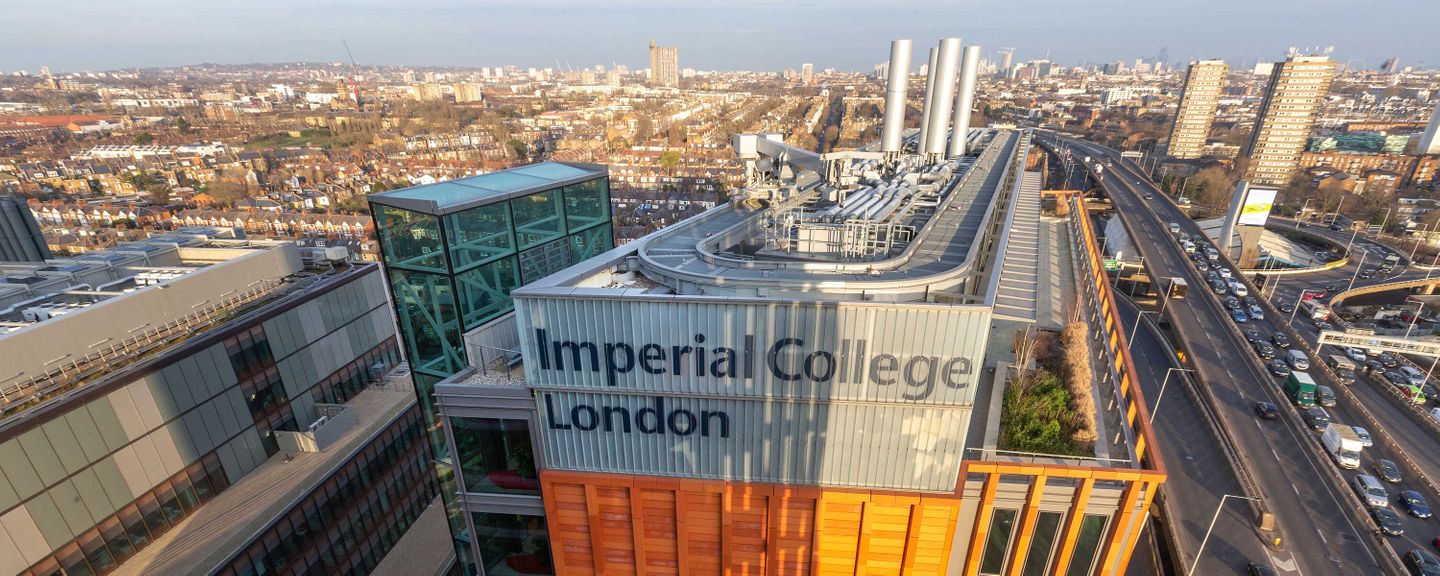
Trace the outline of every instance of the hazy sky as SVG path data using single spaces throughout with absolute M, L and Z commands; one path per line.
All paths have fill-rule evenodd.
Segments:
M 1433 0 L 551 0 L 5 0 L 0 2 L 0 72 L 49 66 L 56 72 L 190 64 L 346 60 L 341 40 L 347 40 L 360 64 L 546 67 L 565 60 L 575 67 L 616 63 L 644 66 L 647 39 L 679 47 L 681 67 L 727 70 L 778 70 L 812 61 L 818 69 L 867 70 L 887 57 L 890 38 L 912 38 L 917 42 L 916 67 L 925 54 L 923 47 L 946 35 L 984 46 L 987 56 L 1002 46 L 1016 47 L 1017 61 L 1046 56 L 1064 65 L 1152 56 L 1168 46 L 1172 61 L 1219 56 L 1242 68 L 1257 58 L 1280 59 L 1288 46 L 1336 46 L 1335 59 L 1371 69 L 1393 54 L 1406 66 L 1440 58 L 1440 2 Z

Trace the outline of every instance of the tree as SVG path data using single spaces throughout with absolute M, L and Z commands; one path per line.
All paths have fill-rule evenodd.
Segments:
M 206 186 L 204 191 L 215 199 L 217 203 L 232 206 L 240 200 L 248 197 L 248 191 L 243 182 L 239 182 L 227 179 L 217 179 Z
M 642 143 L 650 138 L 654 135 L 654 122 L 647 116 L 641 116 L 636 120 L 635 141 L 638 143 Z
M 184 118 L 181 117 L 177 119 L 176 124 L 177 128 L 181 133 L 188 134 L 192 132 L 192 126 L 190 122 Z
M 678 167 L 681 159 L 678 152 L 672 150 L 668 150 L 660 154 L 659 162 L 662 167 L 673 170 L 674 168 Z
M 524 160 L 528 158 L 529 152 L 529 147 L 525 142 L 515 139 L 507 141 L 507 144 L 519 159 Z
M 135 135 L 133 138 L 133 143 L 137 145 L 148 145 L 152 143 L 154 139 L 153 135 L 147 132 L 143 132 Z

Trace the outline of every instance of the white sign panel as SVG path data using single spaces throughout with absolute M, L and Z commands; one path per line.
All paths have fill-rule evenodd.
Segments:
M 1278 191 L 1274 189 L 1260 188 L 1250 188 L 1243 204 L 1237 221 L 1237 225 L 1263 226 L 1266 222 L 1273 206 Z

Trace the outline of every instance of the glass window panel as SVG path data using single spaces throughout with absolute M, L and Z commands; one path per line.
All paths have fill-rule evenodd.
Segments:
M 122 562 L 135 552 L 136 548 L 131 542 L 118 515 L 108 518 L 99 525 L 99 532 L 118 562 Z
M 561 190 L 555 189 L 511 199 L 510 204 L 513 216 L 516 238 L 520 249 L 528 248 L 548 241 L 557 239 L 564 235 L 565 231 L 561 203 Z
M 992 518 L 987 538 L 982 554 L 979 574 L 996 575 L 1000 574 L 1004 567 L 1011 538 L 1013 534 L 1017 511 L 1012 509 L 994 509 Z
M 82 552 L 77 544 L 72 542 L 59 550 L 55 555 L 64 571 L 67 576 L 89 576 L 93 574 Z
M 373 207 L 377 229 L 387 267 L 439 272 L 447 272 L 442 249 L 439 221 L 435 216 L 374 203 Z
M 505 574 L 514 573 L 536 575 L 554 574 L 545 519 L 539 516 L 530 516 L 476 512 L 471 512 L 475 528 L 475 537 L 479 546 L 482 563 L 487 574 Z
M 610 223 L 605 224 L 588 229 L 571 235 L 568 239 L 570 246 L 572 263 L 579 262 L 593 257 L 614 248 Z
M 413 368 L 437 375 L 448 375 L 456 373 L 465 366 L 460 325 L 449 277 L 440 275 L 392 269 L 390 275 L 395 302 L 400 311 L 398 320 L 409 351 Z
M 142 547 L 149 542 L 150 536 L 143 517 L 136 505 L 130 505 L 120 510 L 117 515 L 131 542 L 136 548 Z
M 1037 518 L 1030 548 L 1026 553 L 1022 576 L 1044 576 L 1049 574 L 1048 568 L 1052 550 L 1058 530 L 1064 515 L 1060 512 L 1040 512 Z
M 582 182 L 566 186 L 564 190 L 566 220 L 570 230 L 575 230 L 601 222 L 609 221 L 608 179 L 601 178 Z
M 459 461 L 468 493 L 539 494 L 539 486 L 527 421 L 478 418 L 451 418 L 451 422 Z
M 162 512 L 158 502 L 154 495 L 146 494 L 137 500 L 138 507 L 145 520 L 151 534 L 157 536 L 164 533 L 168 528 L 169 524 L 165 516 Z
M 446 235 L 452 263 L 456 271 L 503 256 L 513 253 L 514 249 L 509 210 L 506 203 L 501 202 L 474 208 L 446 216 Z
M 1109 517 L 1105 515 L 1086 515 L 1082 520 L 1071 562 L 1067 571 L 1067 576 L 1084 576 L 1092 573 L 1094 561 L 1097 554 L 1099 541 L 1103 535 Z
M 460 293 L 461 310 L 465 329 L 474 328 L 513 309 L 513 304 L 510 292 L 520 284 L 514 257 L 506 257 L 456 275 L 455 279 Z
M 89 564 L 96 572 L 105 573 L 115 568 L 117 564 L 114 557 L 107 547 L 103 538 L 97 529 L 92 529 L 78 536 L 76 540 Z
M 572 258 L 572 251 L 569 246 L 570 239 L 562 238 L 522 252 L 519 258 L 521 271 L 521 278 L 524 284 L 532 283 L 567 267 L 575 262 Z

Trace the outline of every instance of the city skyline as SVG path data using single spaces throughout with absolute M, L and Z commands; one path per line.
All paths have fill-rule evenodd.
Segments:
M 873 5 L 847 1 L 777 5 L 741 0 L 714 5 L 675 7 L 646 0 L 629 0 L 600 9 L 567 0 L 552 0 L 537 7 L 506 0 L 466 3 L 455 0 L 431 0 L 403 6 L 372 0 L 341 10 L 325 5 L 286 6 L 271 0 L 228 6 L 200 7 L 168 0 L 147 2 L 141 8 L 82 0 L 70 6 L 69 35 L 52 35 L 55 6 L 32 0 L 21 0 L 9 10 L 12 47 L 0 70 L 36 70 L 45 65 L 57 73 L 220 63 L 346 62 L 343 40 L 348 41 L 359 64 L 468 67 L 506 65 L 538 67 L 624 64 L 636 70 L 645 68 L 647 38 L 685 51 L 687 69 L 778 71 L 812 61 L 817 69 L 870 71 L 883 37 L 907 37 L 924 44 L 942 36 L 962 35 L 966 43 L 985 46 L 984 57 L 998 61 L 1000 47 L 1017 46 L 1016 62 L 1047 57 L 1065 65 L 1151 58 L 1166 47 L 1176 64 L 1199 58 L 1223 58 L 1239 70 L 1257 59 L 1280 61 L 1288 48 L 1336 46 L 1336 61 L 1372 70 L 1389 57 L 1399 57 L 1400 67 L 1425 65 L 1422 55 L 1440 50 L 1440 41 L 1426 33 L 1424 18 L 1393 18 L 1394 14 L 1427 8 L 1422 0 L 1391 0 L 1391 9 L 1356 13 L 1339 0 L 1312 1 L 1304 12 L 1227 0 L 1201 14 L 1180 6 L 1143 5 L 1125 0 L 1105 0 L 1076 11 L 1070 3 L 1043 0 L 1009 3 L 982 0 L 960 7 L 924 0 L 878 12 Z M 806 19 L 831 32 L 822 36 L 801 35 L 788 23 Z M 528 44 L 538 26 L 553 40 L 537 45 Z M 1056 14 L 1068 9 L 1066 18 L 1035 19 L 1032 14 Z

